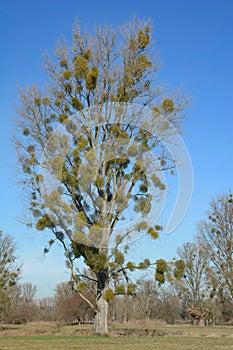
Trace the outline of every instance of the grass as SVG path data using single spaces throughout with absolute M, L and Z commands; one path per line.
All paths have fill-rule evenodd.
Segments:
M 169 350 L 192 350 L 196 349 L 205 350 L 227 350 L 233 348 L 233 339 L 212 338 L 200 339 L 202 338 L 177 337 L 147 337 L 118 338 L 98 337 L 96 336 L 90 337 L 81 336 L 83 337 L 67 336 L 15 336 L 13 337 L 1 337 L 0 350 L 11 350 L 15 349 L 20 350 L 56 350 L 64 349 L 69 350 L 69 349 L 102 350 L 132 350 L 130 349 L 137 350 L 160 350 L 164 349 Z
M 0 350 L 53 350 L 68 349 L 103 350 L 165 350 L 192 350 L 196 349 L 205 350 L 227 350 L 233 349 L 233 331 L 232 327 L 209 327 L 181 326 L 152 326 L 161 336 L 147 337 L 139 337 L 135 336 L 129 337 L 119 337 L 113 336 L 109 337 L 76 335 L 86 332 L 91 332 L 91 326 L 64 326 L 58 327 L 53 324 L 42 325 L 6 326 L 0 326 Z

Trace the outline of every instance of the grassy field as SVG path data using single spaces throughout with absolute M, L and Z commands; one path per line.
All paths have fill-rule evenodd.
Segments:
M 111 337 L 103 337 L 92 335 L 81 335 L 87 333 L 92 334 L 91 326 L 58 326 L 51 324 L 40 324 L 36 325 L 12 326 L 0 326 L 0 350 L 11 350 L 15 349 L 20 350 L 58 350 L 63 349 L 67 350 L 71 349 L 100 350 L 153 350 L 192 350 L 196 349 L 205 350 L 233 350 L 233 327 L 204 327 L 204 328 L 192 326 L 153 326 L 157 336 L 129 336 L 124 336 L 125 330 L 124 326 L 113 328 Z M 134 326 L 128 326 L 127 329 L 138 329 Z M 118 330 L 118 336 L 116 336 Z

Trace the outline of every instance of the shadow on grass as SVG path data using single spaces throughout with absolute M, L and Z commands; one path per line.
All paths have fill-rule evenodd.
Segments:
M 0 326 L 0 332 L 11 330 L 18 330 L 22 327 L 16 326 Z

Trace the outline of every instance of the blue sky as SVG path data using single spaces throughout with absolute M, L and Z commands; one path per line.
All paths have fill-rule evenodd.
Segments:
M 17 254 L 23 265 L 23 275 L 22 282 L 29 281 L 38 285 L 38 297 L 52 295 L 55 284 L 69 278 L 64 266 L 62 249 L 56 249 L 44 258 L 42 251 L 47 238 L 41 233 L 29 231 L 19 220 L 22 215 L 22 195 L 16 185 L 15 167 L 16 157 L 11 140 L 16 115 L 14 105 L 17 100 L 17 88 L 37 82 L 41 87 L 45 81 L 45 76 L 41 68 L 43 63 L 42 53 L 53 48 L 58 39 L 64 34 L 70 40 L 72 25 L 75 17 L 79 18 L 82 24 L 90 26 L 94 23 L 108 23 L 114 26 L 131 19 L 134 14 L 144 18 L 151 17 L 154 23 L 154 37 L 156 41 L 156 51 L 164 64 L 158 74 L 158 80 L 167 84 L 170 89 L 180 87 L 192 95 L 192 105 L 187 111 L 187 118 L 184 123 L 184 138 L 192 160 L 194 175 L 194 186 L 192 200 L 188 211 L 181 224 L 172 234 L 164 235 L 157 241 L 142 240 L 135 243 L 131 255 L 148 256 L 153 260 L 160 257 L 171 258 L 175 255 L 176 248 L 185 241 L 192 240 L 196 230 L 196 223 L 205 216 L 210 199 L 233 188 L 232 136 L 233 126 L 233 47 L 232 43 L 233 29 L 232 15 L 233 11 L 233 2 L 229 0 L 128 0 L 113 2 L 101 0 L 97 1 L 60 0 L 40 1 L 18 0 L 1 1 L 0 10 L 1 49 L 0 62 L 0 130 L 1 134 L 0 141 L 1 156 L 0 169 L 0 182 L 1 186 L 0 209 L 1 216 L 0 227 L 4 232 L 13 235 L 17 244 Z

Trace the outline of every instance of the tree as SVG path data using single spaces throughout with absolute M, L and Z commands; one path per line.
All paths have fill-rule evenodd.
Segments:
M 59 302 L 66 299 L 68 297 L 72 296 L 74 293 L 73 287 L 73 283 L 65 282 L 61 282 L 56 285 L 55 292 L 55 299 L 58 303 L 59 300 Z
M 50 86 L 45 92 L 34 86 L 20 91 L 21 98 L 18 110 L 19 118 L 17 126 L 16 144 L 25 187 L 29 190 L 29 206 L 32 216 L 29 225 L 33 225 L 36 219 L 36 229 L 40 231 L 51 231 L 54 237 L 50 240 L 45 252 L 49 251 L 54 242 L 58 240 L 64 249 L 72 278 L 80 295 L 96 312 L 95 332 L 102 334 L 107 333 L 108 303 L 116 294 L 132 294 L 136 286 L 129 279 L 128 272 L 150 267 L 151 263 L 147 258 L 139 264 L 126 260 L 126 254 L 129 248 L 128 243 L 145 232 L 156 240 L 162 227 L 156 223 L 156 215 L 155 200 L 159 200 L 166 187 L 161 174 L 175 168 L 177 164 L 174 155 L 169 152 L 168 142 L 180 128 L 182 111 L 187 104 L 187 100 L 174 93 L 170 95 L 154 84 L 154 73 L 158 70 L 151 53 L 151 28 L 149 23 L 136 19 L 114 31 L 110 26 L 97 27 L 92 31 L 83 33 L 77 23 L 74 25 L 73 43 L 70 48 L 65 42 L 60 43 L 53 58 L 46 56 L 45 69 L 50 79 Z M 94 305 L 83 293 L 87 286 L 88 280 L 96 283 L 96 301 Z M 77 264 L 83 260 L 93 275 L 85 275 Z M 127 283 L 126 289 L 121 282 L 123 277 Z
M 211 292 L 211 298 L 217 297 L 222 302 L 227 301 L 232 303 L 233 299 L 233 204 L 232 193 L 224 193 L 211 201 L 209 206 L 208 217 L 206 220 L 201 221 L 198 225 L 198 232 L 200 241 L 206 245 L 211 264 L 211 268 L 209 272 L 209 285 L 212 289 Z
M 176 290 L 178 290 L 180 297 L 195 306 L 200 306 L 201 301 L 206 295 L 207 282 L 207 278 L 209 267 L 209 259 L 208 252 L 205 245 L 201 242 L 196 241 L 192 242 L 184 243 L 183 246 L 178 248 L 177 251 L 178 257 L 182 260 L 177 260 L 176 265 L 178 261 L 183 262 L 184 265 L 182 273 L 185 278 L 178 279 L 174 282 Z
M 38 302 L 39 310 L 39 316 L 41 320 L 46 321 L 55 321 L 56 319 L 55 315 L 56 313 L 56 302 L 54 297 L 45 297 L 41 299 L 40 298 Z
M 204 309 L 203 311 L 198 307 L 190 307 L 188 311 L 193 318 L 200 323 L 201 326 L 204 326 L 205 324 L 205 320 L 209 313 L 209 311 L 208 309 Z
M 30 305 L 33 301 L 35 295 L 37 291 L 37 287 L 31 283 L 29 282 L 22 284 L 22 294 L 24 303 L 28 306 L 29 309 Z
M 14 324 L 28 323 L 34 320 L 38 317 L 38 313 L 39 309 L 34 299 L 34 296 L 36 292 L 36 286 L 31 283 L 27 282 L 28 283 L 14 285 L 9 291 L 8 296 L 10 300 L 10 303 L 7 308 L 4 315 L 4 320 L 8 323 L 16 323 Z
M 11 287 L 15 285 L 19 277 L 20 273 L 20 267 L 17 263 L 15 253 L 16 248 L 13 239 L 10 235 L 4 235 L 0 230 L 0 316 L 6 305 L 10 302 L 9 298 L 9 294 Z
M 83 323 L 87 322 L 92 321 L 94 317 L 94 313 L 92 309 L 85 300 L 84 301 L 73 287 L 72 281 L 68 282 L 64 282 L 57 284 L 55 291 L 55 297 L 57 318 L 65 322 L 71 323 L 76 322 Z M 93 303 L 94 302 L 93 298 L 93 294 L 87 291 L 84 291 L 83 294 L 89 300 Z

